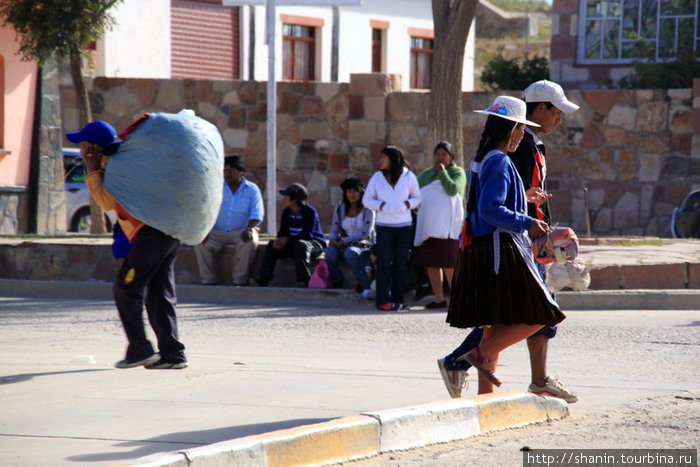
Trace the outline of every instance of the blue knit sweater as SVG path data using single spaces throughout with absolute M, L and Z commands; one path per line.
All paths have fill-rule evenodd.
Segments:
M 528 230 L 532 222 L 532 218 L 527 215 L 527 205 L 522 182 L 510 158 L 502 152 L 498 152 L 482 165 L 480 177 L 470 171 L 471 183 L 475 183 L 476 205 L 470 216 L 470 221 L 473 237 L 489 234 L 493 233 L 498 227 L 519 232 Z

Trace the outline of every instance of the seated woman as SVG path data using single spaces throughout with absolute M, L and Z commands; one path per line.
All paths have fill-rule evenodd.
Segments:
M 375 213 L 371 210 L 363 207 L 362 200 L 365 190 L 365 186 L 359 178 L 351 177 L 342 182 L 343 199 L 336 207 L 334 211 L 329 243 L 324 252 L 325 259 L 328 266 L 333 288 L 341 287 L 344 279 L 338 263 L 342 256 L 352 270 L 357 282 L 356 291 L 362 292 L 370 287 L 370 280 L 365 273 L 365 266 L 368 260 L 370 247 L 375 243 Z

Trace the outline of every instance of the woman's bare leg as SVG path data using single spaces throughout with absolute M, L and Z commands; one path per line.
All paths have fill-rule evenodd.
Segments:
M 445 300 L 443 291 L 442 274 L 442 269 L 438 268 L 428 267 L 427 272 L 433 292 L 435 296 L 435 303 L 441 303 Z
M 480 343 L 477 349 L 472 350 L 471 355 L 477 358 L 482 357 L 486 360 L 482 364 L 482 368 L 492 371 L 496 370 L 497 365 L 500 352 L 510 346 L 530 336 L 543 327 L 539 324 L 533 325 L 517 324 L 515 325 L 496 325 L 484 327 L 484 332 Z M 478 389 L 478 394 L 490 393 L 494 392 L 494 384 L 485 377 L 479 372 L 478 378 L 479 382 Z

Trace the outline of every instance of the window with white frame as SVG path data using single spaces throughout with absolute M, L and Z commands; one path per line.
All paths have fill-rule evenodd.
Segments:
M 665 61 L 674 59 L 681 50 L 694 50 L 697 56 L 700 49 L 700 21 L 699 0 L 580 0 L 580 15 L 578 53 L 578 62 L 583 63 L 630 63 L 636 61 Z

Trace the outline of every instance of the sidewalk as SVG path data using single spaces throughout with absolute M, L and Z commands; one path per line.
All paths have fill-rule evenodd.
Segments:
M 641 237 L 581 237 L 580 242 L 580 259 L 589 266 L 591 277 L 591 290 L 684 289 L 700 289 L 700 240 L 665 239 Z M 110 249 L 111 239 L 107 238 L 65 237 L 60 239 L 16 238 L 0 237 L 0 279 L 67 281 L 100 281 L 111 282 L 115 274 L 115 266 Z M 182 285 L 199 284 L 199 276 L 192 246 L 182 246 L 178 254 L 176 266 L 176 282 Z M 271 285 L 293 286 L 293 262 L 279 261 Z M 225 249 L 222 254 L 221 268 L 219 276 L 224 284 L 230 280 L 230 264 L 233 252 Z M 351 275 L 346 271 L 346 280 Z M 350 288 L 355 284 L 348 282 Z
M 283 287 L 242 287 L 220 286 L 178 285 L 177 292 L 179 301 L 207 303 L 226 303 L 238 305 L 265 305 L 283 302 L 295 306 L 304 305 L 329 307 L 359 304 L 373 310 L 373 302 L 362 299 L 355 291 L 346 289 L 307 289 Z M 636 289 L 634 290 L 604 290 L 564 291 L 556 293 L 557 301 L 564 310 L 680 309 L 700 309 L 700 289 Z M 48 297 L 64 298 L 79 297 L 112 300 L 112 283 L 93 281 L 84 282 L 66 281 L 36 281 L 5 279 L 0 279 L 0 297 L 9 296 Z M 421 309 L 429 300 L 416 301 L 411 298 L 405 302 L 412 308 Z

